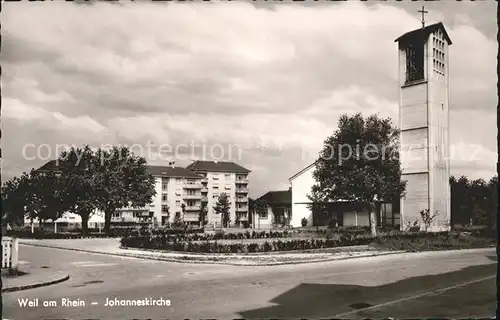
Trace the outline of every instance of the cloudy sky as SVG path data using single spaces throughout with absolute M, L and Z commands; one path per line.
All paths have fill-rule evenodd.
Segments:
M 339 114 L 360 112 L 367 115 L 377 112 L 398 121 L 397 45 L 393 41 L 402 34 L 420 27 L 419 3 L 340 2 L 299 4 L 283 3 L 277 5 L 247 2 L 217 3 L 167 3 L 134 2 L 78 4 L 55 1 L 51 3 L 5 3 L 2 12 L 2 170 L 4 180 L 38 166 L 55 157 L 57 145 L 83 145 L 138 144 L 133 147 L 153 164 L 166 164 L 172 155 L 180 166 L 195 158 L 223 157 L 239 163 L 251 170 L 252 196 L 258 196 L 270 190 L 287 188 L 289 177 L 313 161 L 325 138 L 335 130 Z M 427 24 L 443 21 L 453 42 L 450 51 L 450 74 L 451 142 L 468 146 L 466 155 L 452 160 L 452 173 L 488 179 L 495 173 L 496 141 L 496 2 L 427 2 Z

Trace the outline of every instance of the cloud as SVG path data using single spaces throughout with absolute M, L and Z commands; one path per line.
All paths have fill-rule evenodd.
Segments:
M 279 187 L 316 156 L 324 139 L 335 130 L 340 114 L 359 112 L 393 117 L 396 124 L 398 115 L 397 47 L 393 39 L 421 25 L 413 5 L 369 4 L 354 2 L 311 5 L 290 4 L 257 6 L 250 2 L 216 3 L 181 3 L 123 2 L 119 5 L 102 2 L 80 5 L 55 1 L 48 3 L 4 3 L 2 65 L 4 134 L 12 139 L 4 148 L 4 170 L 11 175 L 42 163 L 22 159 L 21 151 L 24 144 L 33 142 L 53 145 L 59 142 L 101 144 L 167 144 L 173 147 L 193 142 L 207 147 L 236 145 L 243 151 L 241 161 L 254 172 L 252 192 L 258 195 L 273 187 Z M 477 14 L 479 6 L 469 5 L 470 11 L 443 4 L 432 4 L 429 22 L 444 18 L 454 44 L 450 49 L 450 101 L 452 113 L 452 138 L 480 144 L 492 152 L 496 151 L 495 140 L 487 137 L 494 129 L 493 115 L 496 103 L 494 62 L 496 42 L 489 30 L 495 27 L 483 21 L 479 26 L 472 17 Z M 475 162 L 458 166 L 466 174 L 489 169 Z M 197 158 L 204 155 L 200 145 L 194 153 Z M 464 124 L 468 124 L 468 135 L 459 133 Z M 261 175 L 259 170 L 251 168 L 265 168 Z M 149 159 L 158 164 L 163 160 Z

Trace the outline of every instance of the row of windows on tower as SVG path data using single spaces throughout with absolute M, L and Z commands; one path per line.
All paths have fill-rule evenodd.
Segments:
M 445 52 L 444 54 L 445 48 L 444 37 L 442 33 L 440 31 L 435 33 L 434 32 L 433 41 L 433 70 L 440 75 L 444 75 L 445 71 Z

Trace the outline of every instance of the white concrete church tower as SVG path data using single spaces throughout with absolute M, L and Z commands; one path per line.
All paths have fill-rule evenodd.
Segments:
M 449 47 L 452 43 L 442 23 L 433 24 L 426 27 L 422 18 L 422 28 L 407 33 L 396 39 L 399 46 L 399 66 L 400 110 L 401 148 L 402 179 L 407 181 L 406 197 L 401 200 L 401 228 L 405 228 L 408 222 L 413 223 L 416 219 L 421 223 L 420 214 L 421 210 L 429 209 L 431 213 L 438 211 L 438 215 L 434 219 L 428 231 L 444 231 L 450 229 L 450 186 L 449 182 L 450 170 L 449 156 L 450 152 L 449 141 L 449 105 L 448 101 L 449 91 Z

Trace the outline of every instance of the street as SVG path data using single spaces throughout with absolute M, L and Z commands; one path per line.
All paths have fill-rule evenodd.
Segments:
M 343 318 L 424 317 L 494 317 L 496 306 L 496 255 L 494 249 L 485 249 L 481 251 L 441 252 L 396 255 L 308 264 L 265 267 L 251 267 L 176 263 L 120 257 L 22 245 L 20 249 L 21 267 L 35 268 L 46 267 L 68 271 L 71 277 L 68 281 L 58 284 L 34 289 L 3 294 L 3 318 L 17 320 L 62 319 L 106 319 L 263 318 L 314 318 L 339 317 Z M 141 299 L 148 298 L 170 300 L 171 306 L 128 307 L 104 305 L 107 299 Z M 18 301 L 24 298 L 57 301 L 58 307 L 20 307 Z M 61 298 L 84 301 L 85 307 L 61 307 Z

